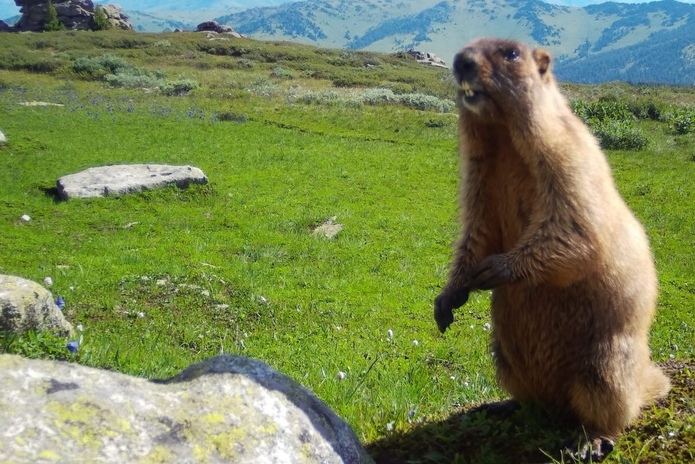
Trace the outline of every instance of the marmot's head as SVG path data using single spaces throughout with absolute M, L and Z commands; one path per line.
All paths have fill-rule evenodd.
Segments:
M 535 91 L 548 85 L 554 85 L 554 79 L 550 70 L 551 55 L 543 49 L 533 49 L 526 45 L 515 41 L 489 38 L 482 38 L 470 42 L 454 57 L 453 70 L 456 80 L 460 87 L 458 96 L 462 114 L 485 121 L 496 122 L 504 124 L 518 117 L 528 116 L 533 104 Z

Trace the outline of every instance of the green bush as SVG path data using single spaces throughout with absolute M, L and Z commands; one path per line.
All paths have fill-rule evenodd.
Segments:
M 108 74 L 117 74 L 125 72 L 135 67 L 126 62 L 123 58 L 109 54 L 105 54 L 97 58 L 92 58 L 85 56 L 77 58 L 73 65 L 73 71 L 79 74 L 84 74 L 99 79 L 103 79 Z
M 634 121 L 636 116 L 629 110 L 627 104 L 619 100 L 611 98 L 604 98 L 594 102 L 590 102 L 579 99 L 571 102 L 571 107 L 574 113 L 589 124 L 593 121 Z
M 271 69 L 271 73 L 270 76 L 274 78 L 285 79 L 293 79 L 295 76 L 293 72 L 281 66 L 276 66 Z
M 598 139 L 602 148 L 606 149 L 623 150 L 641 150 L 647 145 L 648 141 L 647 137 L 638 129 L 634 127 L 632 123 L 624 121 L 607 120 L 609 121 L 594 121 L 590 126 L 592 131 Z
M 102 7 L 97 6 L 95 10 L 95 14 L 92 21 L 91 30 L 96 31 L 107 30 L 111 28 L 111 24 L 108 20 L 104 11 Z
M 637 119 L 647 120 L 660 121 L 662 117 L 662 106 L 651 100 L 646 100 L 642 99 L 628 102 L 626 105 L 627 110 L 633 114 Z
M 189 79 L 181 79 L 173 81 L 167 81 L 159 85 L 159 90 L 164 94 L 168 96 L 183 96 L 189 94 L 191 91 L 200 87 L 197 81 Z
M 695 109 L 689 108 L 680 107 L 676 108 L 673 108 L 666 112 L 664 116 L 669 132 L 679 135 L 690 133 L 695 131 Z

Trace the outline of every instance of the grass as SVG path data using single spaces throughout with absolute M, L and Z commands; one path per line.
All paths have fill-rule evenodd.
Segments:
M 74 357 L 64 349 L 65 341 L 46 334 L 0 335 L 0 352 L 67 360 L 150 378 L 171 376 L 192 363 L 223 352 L 259 358 L 311 389 L 349 423 L 379 462 L 507 462 L 548 460 L 540 449 L 552 453 L 564 430 L 533 410 L 523 409 L 510 419 L 499 421 L 469 411 L 471 406 L 506 397 L 496 386 L 488 348 L 489 294 L 475 293 L 445 336 L 439 334 L 432 318 L 432 302 L 445 280 L 453 242 L 457 234 L 457 192 L 456 115 L 446 106 L 456 92 L 446 72 L 417 65 L 406 57 L 321 49 L 285 43 L 266 43 L 247 40 L 209 41 L 199 34 L 139 34 L 112 31 L 0 35 L 0 127 L 10 142 L 0 148 L 0 271 L 41 282 L 47 275 L 53 277 L 52 293 L 65 297 L 67 319 L 84 327 L 83 343 Z M 693 132 L 675 133 L 666 121 L 639 119 L 634 123 L 649 141 L 642 150 L 608 152 L 618 187 L 649 232 L 659 270 L 661 289 L 658 314 L 651 333 L 654 359 L 668 364 L 676 386 L 668 399 L 650 410 L 621 440 L 608 462 L 682 462 L 695 452 L 692 412 L 695 327 L 695 245 Z M 202 168 L 210 184 L 90 200 L 55 201 L 56 178 L 93 166 L 115 163 L 190 164 Z M 95 59 L 106 54 L 118 56 L 131 65 L 167 79 L 198 83 L 183 95 L 167 95 L 155 87 L 123 88 L 74 70 L 76 59 Z M 695 92 L 678 88 L 639 88 L 640 96 L 664 106 L 692 110 Z M 630 95 L 620 84 L 593 87 L 565 86 L 570 97 L 596 101 L 604 95 Z M 332 241 L 311 234 L 311 229 L 334 215 L 345 228 Z M 65 106 L 21 106 L 26 101 L 45 101 Z M 411 101 L 440 103 L 419 107 Z

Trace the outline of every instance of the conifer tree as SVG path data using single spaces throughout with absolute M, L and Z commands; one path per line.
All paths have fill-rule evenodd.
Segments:
M 63 30 L 64 26 L 58 19 L 57 12 L 51 1 L 49 0 L 47 5 L 46 20 L 44 27 L 44 31 L 56 31 Z

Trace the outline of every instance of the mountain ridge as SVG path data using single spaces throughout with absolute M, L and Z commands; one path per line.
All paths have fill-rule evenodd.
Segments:
M 546 47 L 556 58 L 556 73 L 560 79 L 580 83 L 595 83 L 617 80 L 645 83 L 695 84 L 695 55 L 689 47 L 695 42 L 695 5 L 671 0 L 637 4 L 607 3 L 578 7 L 551 4 L 538 0 L 420 0 L 414 3 L 395 0 L 315 0 L 289 3 L 274 7 L 256 8 L 215 18 L 219 22 L 229 25 L 242 34 L 265 40 L 286 40 L 321 46 L 387 52 L 415 48 L 434 53 L 448 61 L 463 44 L 472 38 L 484 35 L 500 36 Z

